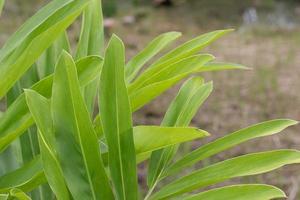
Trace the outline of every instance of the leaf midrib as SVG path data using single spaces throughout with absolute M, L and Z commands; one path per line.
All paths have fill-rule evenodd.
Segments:
M 118 85 L 114 84 L 115 96 L 115 105 L 117 109 L 116 110 L 116 117 L 117 127 L 116 125 L 117 130 L 117 134 L 118 152 L 119 156 L 118 157 L 120 164 L 120 170 L 122 185 L 122 190 L 123 196 L 126 200 L 125 184 L 124 177 L 123 167 L 121 151 L 120 140 L 120 135 L 119 118 L 118 94 L 117 86 Z M 117 73 L 117 67 L 114 62 L 115 67 L 114 68 L 114 72 L 115 77 L 114 79 L 116 84 L 118 82 L 116 81 L 118 78 L 116 71 Z
M 93 197 L 95 200 L 97 199 L 96 196 L 93 186 L 93 184 L 91 178 L 91 177 L 87 163 L 87 160 L 85 154 L 85 150 L 86 149 L 82 148 L 82 141 L 81 136 L 79 132 L 80 132 L 79 130 L 77 117 L 74 104 L 73 94 L 70 83 L 70 74 L 68 73 L 69 71 L 69 67 L 66 67 L 67 77 L 69 79 L 68 82 L 68 89 L 71 95 L 70 94 L 72 109 L 73 107 L 72 111 L 74 115 L 74 119 L 76 123 L 76 132 L 78 136 L 78 139 L 80 144 L 80 148 L 82 152 L 82 156 L 84 161 L 84 163 L 88 178 L 90 184 L 89 185 L 90 188 L 92 192 Z M 65 66 L 68 66 L 68 64 L 64 61 Z

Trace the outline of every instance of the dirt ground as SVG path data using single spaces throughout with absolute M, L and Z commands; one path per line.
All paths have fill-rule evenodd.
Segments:
M 232 71 L 209 73 L 202 74 L 207 81 L 214 80 L 214 91 L 199 111 L 193 121 L 192 125 L 208 131 L 212 134 L 211 139 L 198 141 L 183 146 L 181 150 L 185 152 L 208 141 L 252 124 L 267 120 L 278 118 L 290 118 L 300 121 L 300 27 L 295 27 L 291 30 L 263 27 L 244 27 L 239 24 L 223 23 L 214 20 L 205 22 L 201 21 L 188 11 L 181 7 L 165 8 L 143 8 L 137 11 L 131 8 L 125 7 L 114 20 L 114 25 L 109 29 L 108 33 L 114 32 L 122 38 L 126 45 L 128 59 L 146 45 L 154 36 L 167 31 L 180 31 L 184 35 L 178 40 L 178 44 L 200 34 L 217 29 L 235 27 L 236 31 L 222 38 L 203 51 L 215 55 L 217 61 L 223 61 L 239 63 L 251 67 L 252 71 Z M 220 154 L 201 164 L 197 167 L 245 153 L 282 148 L 291 148 L 300 149 L 300 125 L 288 129 L 279 134 L 274 136 L 248 142 L 230 150 Z M 238 179 L 233 181 L 247 183 L 253 181 L 273 184 L 282 188 L 290 195 L 289 200 L 295 200 L 300 198 L 300 165 L 292 165 L 264 175 Z M 180 85 L 178 85 L 133 115 L 136 124 L 159 124 L 171 100 L 175 95 Z M 23 21 L 24 17 L 20 17 L 17 13 L 11 11 L 11 13 L 5 12 L 0 22 L 0 45 L 19 24 Z M 126 15 L 135 16 L 133 22 L 123 23 Z M 70 30 L 76 33 L 79 28 L 75 26 Z M 23 15 L 30 15 L 31 10 Z

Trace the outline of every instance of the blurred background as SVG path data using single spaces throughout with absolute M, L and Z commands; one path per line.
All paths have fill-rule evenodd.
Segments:
M 300 120 L 300 0 L 295 0 L 156 0 L 104 0 L 103 5 L 107 38 L 112 32 L 118 35 L 125 41 L 127 52 L 127 59 L 133 56 L 158 34 L 169 31 L 180 31 L 184 35 L 178 40 L 178 44 L 206 32 L 218 29 L 233 28 L 237 31 L 222 38 L 204 50 L 216 56 L 216 60 L 238 63 L 251 67 L 252 71 L 232 71 L 209 73 L 202 74 L 207 81 L 214 80 L 214 90 L 193 121 L 192 125 L 208 131 L 213 135 L 210 139 L 193 142 L 182 146 L 180 153 L 187 152 L 208 141 L 252 124 L 276 118 L 288 118 Z M 295 126 L 278 135 L 248 142 L 221 154 L 198 165 L 198 167 L 234 156 L 256 151 L 283 148 L 295 148 L 300 149 L 300 126 Z M 8 0 L 0 19 L 0 45 L 29 17 L 48 1 L 45 0 Z M 232 182 L 254 182 L 269 183 L 285 189 L 289 195 L 289 200 L 300 199 L 300 166 L 293 165 L 264 175 L 238 179 Z M 134 119 L 136 124 L 159 124 L 167 107 L 180 85 L 178 85 L 135 114 Z M 80 20 L 69 28 L 69 34 L 73 44 L 77 41 L 80 29 Z M 141 174 L 146 170 L 141 166 Z M 144 183 L 142 176 L 140 182 Z

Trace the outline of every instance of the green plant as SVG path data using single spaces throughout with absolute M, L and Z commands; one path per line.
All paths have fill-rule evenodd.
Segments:
M 112 36 L 106 49 L 104 59 L 100 56 L 103 49 L 103 34 L 101 4 L 100 0 L 53 0 L 23 25 L 5 44 L 0 51 L 0 98 L 5 96 L 8 108 L 0 117 L 0 160 L 1 164 L 0 185 L 0 199 L 110 199 L 142 199 L 142 192 L 138 191 L 137 164 L 149 159 L 149 167 L 147 181 L 149 189 L 144 199 L 242 199 L 268 199 L 284 197 L 284 192 L 274 186 L 254 184 L 229 186 L 211 190 L 194 195 L 186 193 L 237 177 L 253 175 L 271 171 L 284 165 L 300 162 L 300 152 L 295 150 L 280 150 L 248 154 L 220 162 L 197 170 L 155 190 L 157 183 L 187 167 L 251 139 L 275 134 L 298 122 L 292 120 L 282 119 L 267 121 L 235 132 L 204 145 L 173 162 L 179 143 L 210 136 L 206 131 L 188 126 L 198 109 L 212 91 L 212 82 L 207 83 L 198 75 L 200 72 L 233 69 L 248 69 L 242 65 L 213 62 L 214 56 L 207 54 L 196 54 L 202 49 L 231 30 L 220 30 L 204 34 L 175 48 L 150 64 L 146 70 L 140 71 L 151 59 L 181 35 L 176 32 L 162 34 L 149 43 L 147 47 L 125 64 L 125 50 L 122 42 L 116 35 Z M 133 126 L 131 114 L 174 85 L 190 75 L 197 75 L 187 79 L 168 109 L 160 126 Z M 67 35 L 65 29 L 83 12 L 82 29 L 74 60 L 72 56 Z M 100 109 L 94 106 L 96 98 Z M 23 94 L 22 88 L 27 88 Z
M 0 0 L 0 15 L 1 17 L 1 13 L 4 5 L 4 0 Z

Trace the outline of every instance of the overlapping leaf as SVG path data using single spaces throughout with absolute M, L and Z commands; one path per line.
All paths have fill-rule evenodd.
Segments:
M 0 97 L 1 99 L 14 84 L 32 65 L 38 58 L 52 43 L 56 39 L 60 36 L 63 32 L 78 16 L 90 0 L 68 0 L 63 2 L 60 0 L 56 0 L 51 2 L 38 12 L 38 13 L 28 20 L 25 23 L 18 31 L 13 34 L 0 51 Z
M 4 176 L 0 177 L 0 193 L 5 193 L 9 192 L 11 188 L 17 188 L 22 190 L 26 192 L 30 191 L 34 189 L 38 186 L 46 182 L 45 175 L 44 177 L 44 173 L 42 170 L 42 163 L 40 157 L 35 158 L 35 159 L 16 170 L 6 174 Z
M 55 65 L 63 49 L 64 50 L 70 53 L 70 46 L 67 33 L 65 32 L 63 32 L 53 43 L 41 56 L 37 62 L 39 74 L 40 79 L 41 79 L 53 73 L 54 71 Z
M 59 162 L 61 165 L 64 176 L 69 189 L 74 199 L 112 199 L 113 197 L 112 191 L 102 162 L 96 134 L 95 134 L 90 116 L 81 93 L 75 65 L 70 55 L 65 52 L 63 52 L 57 64 L 53 79 L 52 95 L 51 100 L 51 107 L 55 137 L 55 145 Z
M 126 64 L 125 69 L 126 82 L 131 82 L 135 77 L 139 71 L 144 65 L 147 61 L 148 61 L 163 49 L 173 41 L 178 38 L 182 34 L 178 32 L 169 32 L 160 35 L 154 39 L 141 51 L 136 55 Z
M 249 154 L 237 157 L 214 164 L 196 171 L 188 175 L 178 179 L 163 187 L 163 188 L 153 195 L 151 199 L 162 199 L 169 198 L 173 196 L 198 189 L 230 179 L 237 177 L 253 175 L 259 174 L 271 171 L 278 168 L 289 164 L 300 163 L 300 152 L 295 150 L 275 150 L 277 151 L 272 151 L 256 153 Z
M 171 51 L 166 54 L 152 64 L 149 68 L 149 70 L 152 68 L 161 68 L 161 66 L 167 66 L 189 56 L 193 55 L 219 38 L 225 34 L 233 31 L 232 29 L 228 29 L 226 30 L 219 30 L 203 34 L 183 44 Z
M 58 199 L 65 200 L 69 200 L 69 192 L 66 186 L 61 167 L 57 159 L 55 148 L 55 141 L 54 134 L 53 125 L 50 108 L 50 101 L 44 97 L 32 90 L 28 90 L 25 92 L 26 96 L 26 101 L 30 111 L 32 115 L 39 130 L 39 143 L 45 175 L 50 186 Z
M 197 139 L 209 136 L 210 135 L 206 131 L 194 128 L 184 127 L 174 127 L 152 126 L 137 126 L 133 128 L 133 133 L 137 163 L 149 158 L 151 152 L 160 149 L 173 145 L 193 140 L 193 139 Z M 107 153 L 104 153 L 103 156 L 104 163 L 107 163 L 108 158 Z M 159 140 L 156 139 L 159 138 Z
M 4 150 L 9 144 L 27 130 L 34 122 L 29 112 L 25 99 L 25 95 L 21 94 L 13 103 L 3 115 L 0 121 L 0 152 Z M 102 58 L 95 56 L 89 56 L 84 58 L 77 61 L 76 63 L 80 85 L 83 87 L 88 84 L 100 75 L 102 64 Z M 54 76 L 50 75 L 37 83 L 30 88 L 48 98 L 51 97 L 51 90 Z
M 163 120 L 162 125 L 171 126 L 188 126 L 190 122 L 200 106 L 209 95 L 212 90 L 212 83 L 203 84 L 203 79 L 198 77 L 190 79 L 183 85 L 175 99 L 172 102 Z M 177 149 L 177 147 L 169 147 L 166 149 L 160 150 L 153 152 L 151 156 L 147 180 L 150 187 L 154 187 L 161 177 L 165 169 L 169 163 Z
M 197 149 L 187 154 L 182 158 L 170 166 L 166 171 L 166 175 L 174 174 L 180 170 L 206 158 L 207 158 L 225 150 L 235 146 L 241 143 L 255 138 L 272 135 L 280 132 L 286 128 L 293 125 L 299 123 L 293 120 L 283 119 L 274 120 L 268 121 L 251 126 L 240 130 L 230 134 L 222 138 L 220 138 L 214 141 L 204 145 Z
M 124 46 L 121 40 L 117 36 L 113 35 L 108 45 L 105 55 L 104 65 L 102 71 L 100 81 L 99 106 L 101 119 L 103 127 L 103 131 L 108 145 L 108 164 L 111 177 L 118 199 L 136 200 L 138 198 L 137 185 L 136 162 L 133 135 L 131 113 L 130 105 L 126 86 L 124 69 L 125 63 Z
M 200 68 L 205 64 L 215 58 L 211 55 L 207 54 L 201 54 L 199 55 L 191 56 L 170 64 L 162 67 L 158 69 L 156 68 L 151 68 L 146 71 L 135 80 L 129 87 L 129 92 L 135 91 L 151 84 L 172 78 L 173 77 L 179 76 L 181 74 L 186 74 L 186 73 L 195 71 Z
M 82 23 L 80 38 L 77 46 L 76 59 L 82 58 L 82 57 L 90 55 L 101 55 L 103 48 L 104 41 L 103 18 L 102 13 L 101 0 L 91 0 L 89 4 L 83 12 Z M 88 107 L 89 112 L 92 114 L 94 110 L 95 99 L 97 95 L 97 91 L 99 79 L 99 76 L 98 78 L 83 88 L 84 97 Z

